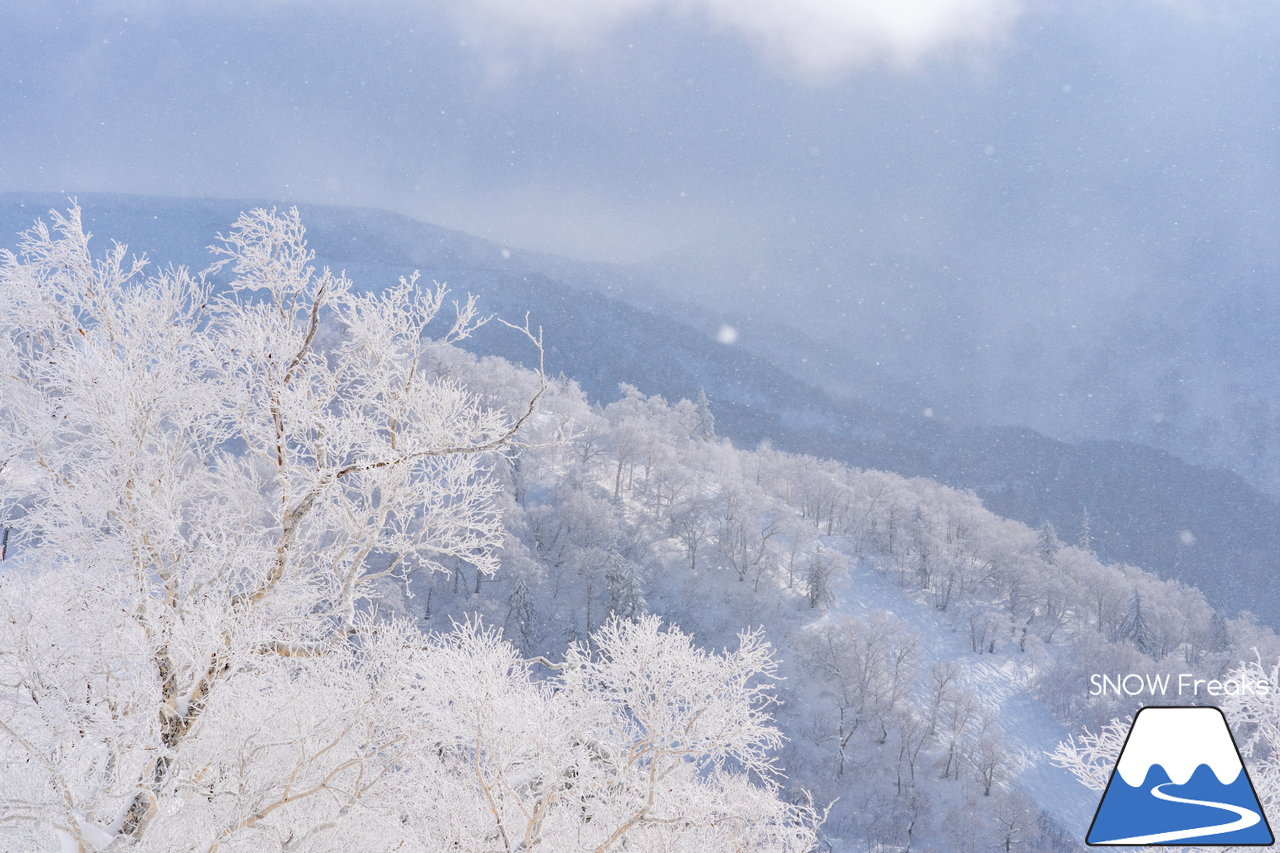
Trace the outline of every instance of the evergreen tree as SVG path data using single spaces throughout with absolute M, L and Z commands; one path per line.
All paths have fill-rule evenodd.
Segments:
M 1037 538 L 1037 550 L 1042 559 L 1049 564 L 1055 563 L 1058 550 L 1064 546 L 1060 539 L 1053 524 L 1046 519 L 1039 528 Z
M 1143 609 L 1140 592 L 1135 588 L 1131 597 L 1125 613 L 1118 626 L 1116 640 L 1130 640 L 1140 652 L 1150 657 L 1158 657 L 1158 647 L 1154 631 L 1151 626 Z
M 834 561 L 824 555 L 823 549 L 820 544 L 815 550 L 809 561 L 806 572 L 806 593 L 811 609 L 828 603 L 833 599 L 829 584 L 831 574 L 834 567 Z
M 625 619 L 637 619 L 647 611 L 647 605 L 644 596 L 644 587 L 643 578 L 638 565 L 615 550 L 610 552 L 607 559 L 606 574 L 610 609 L 617 617 Z
M 1231 648 L 1232 644 L 1227 622 L 1225 617 L 1220 611 L 1214 611 L 1211 618 L 1210 627 L 1209 650 L 1213 652 L 1222 652 L 1227 651 Z
M 710 407 L 710 402 L 704 390 L 700 389 L 695 402 L 696 419 L 696 428 L 695 437 L 708 440 L 715 438 L 715 419 Z
M 535 616 L 535 601 L 529 585 L 524 577 L 517 577 L 515 584 L 509 600 L 509 608 L 510 617 L 514 620 L 523 645 L 527 649 L 531 640 L 533 623 Z

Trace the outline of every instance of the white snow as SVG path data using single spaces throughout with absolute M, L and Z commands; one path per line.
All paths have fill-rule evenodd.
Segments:
M 965 685 L 983 700 L 999 721 L 1008 749 L 1022 767 L 1012 784 L 1066 829 L 1084 831 L 1097 804 L 1095 794 L 1080 784 L 1067 770 L 1050 765 L 1045 755 L 1069 734 L 1042 703 L 1028 692 L 1029 673 L 1004 656 L 974 654 L 965 639 L 944 621 L 937 611 L 913 599 L 887 576 L 866 566 L 845 576 L 836 590 L 840 606 L 851 611 L 888 610 L 905 620 L 921 635 L 921 655 L 930 661 L 955 661 L 963 666 Z

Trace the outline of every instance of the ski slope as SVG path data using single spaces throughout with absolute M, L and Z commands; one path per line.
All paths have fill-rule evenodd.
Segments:
M 842 577 L 834 587 L 838 602 L 834 608 L 857 614 L 886 609 L 910 624 L 921 636 L 921 653 L 927 662 L 954 661 L 960 666 L 964 684 L 992 711 L 1005 735 L 1006 743 L 1022 768 L 1013 784 L 1073 836 L 1083 839 L 1097 804 L 1097 794 L 1084 787 L 1068 771 L 1051 765 L 1046 756 L 1069 732 L 1028 690 L 1029 673 L 1002 655 L 980 655 L 971 651 L 967 640 L 944 622 L 940 613 L 913 599 L 887 575 L 865 566 Z

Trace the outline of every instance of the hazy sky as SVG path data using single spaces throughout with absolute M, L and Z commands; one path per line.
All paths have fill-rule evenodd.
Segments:
M 641 304 L 664 305 L 662 293 L 700 303 L 710 335 L 725 322 L 740 330 L 739 341 L 825 389 L 961 422 L 1023 424 L 1060 437 L 1129 437 L 1242 471 L 1280 490 L 1280 349 L 1274 345 L 1280 310 L 1280 4 L 1273 0 L 239 0 L 34 0 L 0 4 L 0 190 L 107 191 L 379 206 L 503 242 L 588 259 L 650 262 L 625 295 Z
M 0 189 L 251 196 L 380 206 L 523 245 L 592 258 L 635 259 L 697 241 L 793 231 L 828 233 L 837 242 L 871 227 L 879 239 L 914 247 L 1039 241 L 1063 252 L 1082 239 L 1096 250 L 1111 232 L 1150 243 L 1134 262 L 1145 264 L 1166 245 L 1243 253 L 1272 243 L 1277 222 L 1278 6 L 1272 2 L 951 0 L 631 0 L 290 2 L 126 0 L 75 2 L 6 3 L 0 14 Z

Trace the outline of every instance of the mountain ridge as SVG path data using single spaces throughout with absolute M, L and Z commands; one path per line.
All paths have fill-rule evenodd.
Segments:
M 565 281 L 606 274 L 610 265 L 577 262 L 517 249 L 378 209 L 298 204 L 319 263 L 349 270 L 358 281 L 392 281 L 415 268 L 458 289 L 478 292 L 482 308 L 509 316 L 530 315 L 546 331 L 548 371 L 570 375 L 597 401 L 614 400 L 620 382 L 671 398 L 692 398 L 704 389 L 710 397 L 720 433 L 748 446 L 767 440 L 782 449 L 833 458 L 861 467 L 886 469 L 975 491 L 992 510 L 1036 527 L 1047 521 L 1063 532 L 1079 530 L 1089 516 L 1091 545 L 1104 559 L 1128 562 L 1201 587 L 1214 604 L 1231 612 L 1250 608 L 1271 625 L 1280 623 L 1280 598 L 1255 594 L 1270 581 L 1275 553 L 1280 552 L 1280 503 L 1248 485 L 1237 473 L 1185 463 L 1165 451 L 1114 440 L 1063 442 L 1020 427 L 957 427 L 923 416 L 909 416 L 860 401 L 839 400 L 752 353 L 714 341 L 715 329 L 701 329 L 606 294 L 608 286 L 596 280 L 593 288 Z M 117 239 L 149 254 L 202 268 L 209 234 L 225 230 L 240 210 L 274 203 L 260 200 L 166 198 L 80 193 L 87 228 L 101 239 Z M 14 234 L 69 201 L 66 194 L 0 193 L 0 230 Z M 474 350 L 527 362 L 529 355 L 506 337 L 485 330 L 468 344 Z

